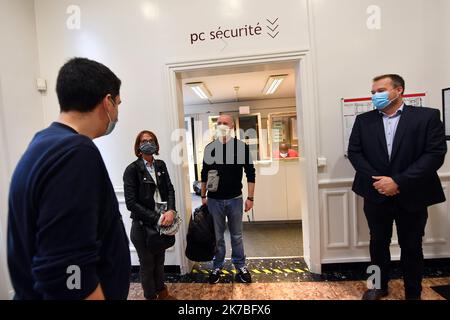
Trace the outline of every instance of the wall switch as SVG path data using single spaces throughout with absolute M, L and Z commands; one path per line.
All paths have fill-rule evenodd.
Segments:
M 327 163 L 327 158 L 323 157 L 319 157 L 318 160 L 318 167 L 321 168 L 326 167 Z
M 43 92 L 47 91 L 47 85 L 46 80 L 42 78 L 38 78 L 37 81 L 37 87 L 38 91 Z

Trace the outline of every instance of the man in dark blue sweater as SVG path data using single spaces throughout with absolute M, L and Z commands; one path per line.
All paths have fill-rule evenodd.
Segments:
M 114 190 L 100 153 L 92 140 L 111 133 L 118 120 L 118 110 L 121 82 L 113 72 L 102 64 L 84 58 L 75 58 L 64 64 L 59 73 L 56 87 L 61 111 L 59 119 L 44 130 L 36 134 L 17 166 L 12 178 L 9 197 L 8 252 L 8 263 L 16 300 L 66 299 L 127 299 L 131 266 L 128 242 Z

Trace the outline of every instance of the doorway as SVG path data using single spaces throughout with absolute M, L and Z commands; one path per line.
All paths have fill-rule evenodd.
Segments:
M 185 240 L 188 222 L 192 211 L 198 204 L 193 196 L 195 192 L 192 181 L 193 177 L 197 177 L 201 166 L 202 148 L 198 147 L 196 141 L 209 135 L 204 132 L 212 132 L 196 128 L 195 121 L 207 122 L 209 129 L 214 125 L 214 117 L 220 115 L 209 111 L 193 113 L 186 112 L 183 88 L 186 84 L 183 80 L 196 78 L 235 74 L 244 71 L 254 72 L 289 66 L 295 79 L 295 99 L 294 110 L 288 110 L 296 116 L 287 120 L 291 125 L 292 135 L 298 138 L 299 159 L 290 165 L 296 174 L 296 182 L 298 187 L 289 189 L 293 199 L 298 199 L 294 210 L 298 215 L 302 233 L 291 247 L 298 250 L 287 255 L 296 255 L 301 252 L 310 270 L 320 274 L 320 244 L 319 229 L 316 136 L 313 79 L 308 71 L 311 67 L 307 53 L 298 52 L 268 56 L 254 57 L 247 57 L 187 63 L 167 64 L 167 71 L 169 83 L 171 104 L 170 113 L 173 128 L 185 128 L 188 133 L 178 139 L 183 141 L 183 161 L 174 176 L 175 187 L 183 192 L 184 203 L 180 203 L 180 211 L 184 213 L 186 222 L 179 234 L 178 242 L 182 273 L 188 273 L 193 264 L 184 257 Z M 255 202 L 260 201 L 261 207 L 272 201 L 269 197 L 257 195 L 271 194 L 270 183 L 264 183 L 264 179 L 286 179 L 289 174 L 279 175 L 280 163 L 273 161 L 272 136 L 268 135 L 268 141 L 263 141 L 261 131 L 261 115 L 248 109 L 243 100 L 243 112 L 238 110 L 223 110 L 224 113 L 236 112 L 238 125 L 242 123 L 243 128 L 256 127 L 255 134 L 239 137 L 253 147 L 254 159 L 258 159 L 259 163 L 256 187 Z M 286 226 L 282 225 L 290 220 L 280 219 L 278 229 L 273 232 L 258 226 L 258 222 L 274 222 L 269 219 L 263 219 L 255 211 L 244 217 L 245 224 L 244 239 L 249 237 L 252 228 L 257 229 L 254 235 L 261 240 L 269 233 L 286 235 Z M 274 121 L 280 113 L 272 112 L 267 130 L 272 133 Z M 268 257 L 275 257 L 276 252 L 265 252 L 255 253 L 255 258 Z M 287 189 L 279 189 L 279 193 L 289 193 Z M 197 161 L 193 167 L 191 162 L 195 157 Z M 227 253 L 230 246 L 227 240 Z M 246 195 L 245 182 L 243 194 Z M 291 221 L 294 232 L 296 227 Z M 270 159 L 265 158 L 270 153 Z

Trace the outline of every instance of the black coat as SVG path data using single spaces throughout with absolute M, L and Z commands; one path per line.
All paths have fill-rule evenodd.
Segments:
M 155 211 L 154 193 L 157 185 L 159 190 L 162 201 L 167 202 L 167 209 L 176 211 L 175 202 L 175 192 L 165 163 L 161 160 L 154 160 L 155 173 L 157 181 L 155 182 L 147 170 L 144 163 L 143 159 L 140 158 L 127 167 L 123 176 L 126 205 L 127 209 L 131 212 L 131 219 L 141 221 L 148 225 L 155 225 L 159 219 L 159 215 Z
M 378 193 L 373 186 L 372 176 L 389 176 L 399 185 L 400 194 L 396 196 L 401 206 L 408 210 L 416 210 L 446 201 L 440 180 L 436 171 L 443 165 L 447 149 L 444 126 L 440 118 L 440 111 L 428 108 L 404 106 L 394 140 L 391 158 L 389 161 L 382 115 L 376 110 L 360 115 L 356 119 L 349 143 L 348 156 L 356 171 L 353 187 L 354 192 L 371 202 L 381 204 L 389 198 Z

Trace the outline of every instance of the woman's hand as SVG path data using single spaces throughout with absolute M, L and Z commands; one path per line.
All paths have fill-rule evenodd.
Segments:
M 163 218 L 161 222 L 161 225 L 165 227 L 171 226 L 172 225 L 174 221 L 175 215 L 173 211 L 168 211 L 163 214 Z

